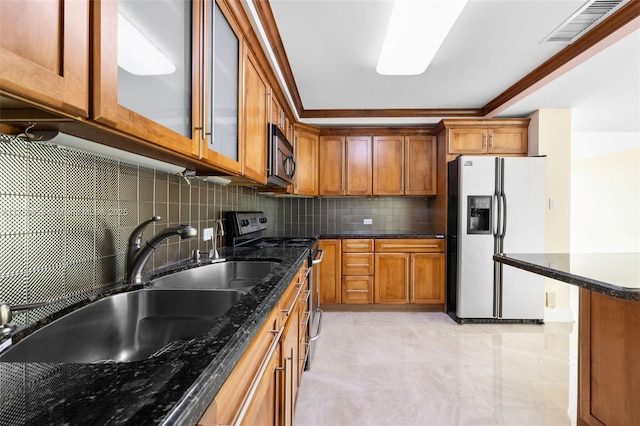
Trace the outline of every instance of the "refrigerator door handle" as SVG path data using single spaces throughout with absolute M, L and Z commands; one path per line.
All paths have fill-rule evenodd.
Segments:
M 507 200 L 506 195 L 503 191 L 501 194 L 502 201 L 501 206 L 502 204 L 502 228 L 500 232 L 500 236 L 503 240 L 505 238 L 507 225 Z
M 500 214 L 499 208 L 500 202 L 500 196 L 497 192 L 493 194 L 492 207 L 492 230 L 494 238 L 497 238 L 499 235 L 500 224 L 499 220 Z

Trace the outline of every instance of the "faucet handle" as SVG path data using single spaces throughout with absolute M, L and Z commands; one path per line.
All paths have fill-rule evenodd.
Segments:
M 129 247 L 139 247 L 141 242 L 142 235 L 144 230 L 150 223 L 161 220 L 161 216 L 155 215 L 149 219 L 143 222 L 135 228 L 135 229 L 131 234 L 129 240 Z

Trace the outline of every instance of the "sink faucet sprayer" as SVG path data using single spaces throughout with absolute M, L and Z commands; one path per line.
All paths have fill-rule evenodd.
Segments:
M 219 235 L 221 237 L 225 235 L 223 224 L 221 220 L 216 220 L 213 237 L 213 247 L 210 254 L 210 257 L 214 259 L 219 259 L 220 257 L 219 252 L 218 254 L 217 240 Z
M 178 235 L 182 239 L 191 238 L 197 236 L 197 229 L 189 225 L 180 225 L 177 227 L 172 227 L 161 230 L 153 236 L 143 245 L 141 243 L 143 231 L 151 222 L 159 221 L 161 216 L 154 216 L 137 226 L 130 236 L 127 251 L 125 278 L 125 283 L 134 283 L 138 284 L 142 282 L 142 271 L 147 261 L 162 241 L 174 235 Z

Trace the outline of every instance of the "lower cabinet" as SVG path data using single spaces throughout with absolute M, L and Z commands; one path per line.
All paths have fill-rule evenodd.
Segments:
M 320 244 L 325 253 L 325 260 L 321 263 L 320 304 L 326 308 L 332 305 L 364 304 L 395 305 L 408 304 L 429 306 L 437 308 L 440 304 L 444 309 L 445 297 L 445 243 L 443 239 L 427 238 L 415 239 L 361 239 L 321 240 Z
M 319 304 L 322 306 L 333 304 L 340 304 L 342 295 L 341 284 L 341 255 L 341 240 L 337 239 L 324 239 L 319 241 L 319 248 L 324 251 L 324 256 L 323 260 L 320 264 L 320 285 Z
M 373 239 L 344 239 L 342 242 L 342 304 L 368 304 L 373 303 L 373 282 L 374 266 L 373 243 Z
M 408 303 L 415 304 L 435 304 L 444 303 L 444 285 L 443 287 L 445 260 L 443 254 L 377 253 L 375 259 L 375 303 L 404 304 Z
M 308 300 L 308 269 L 304 266 L 292 281 L 279 302 L 273 310 L 197 424 L 201 426 L 226 425 L 245 425 L 288 426 L 293 424 L 296 397 L 305 359 L 300 357 L 301 352 L 306 354 L 308 339 L 302 317 L 307 308 L 302 305 Z

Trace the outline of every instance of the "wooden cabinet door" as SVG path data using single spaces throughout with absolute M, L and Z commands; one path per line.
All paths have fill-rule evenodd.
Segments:
M 184 22 L 176 22 L 174 30 L 180 33 L 185 39 L 194 40 L 191 46 L 185 47 L 180 57 L 188 58 L 179 66 L 183 67 L 169 76 L 137 76 L 130 73 L 120 75 L 136 90 L 126 91 L 127 99 L 121 99 L 122 90 L 118 62 L 118 1 L 96 0 L 92 2 L 94 23 L 93 46 L 93 119 L 110 127 L 162 147 L 187 155 L 199 154 L 201 133 L 195 129 L 201 127 L 201 104 L 195 101 L 201 98 L 201 85 L 198 77 L 201 71 L 199 43 L 203 10 L 188 3 L 176 3 L 191 9 L 185 14 L 192 15 L 189 26 Z M 181 97 L 183 105 L 175 105 L 167 101 L 162 88 L 167 87 L 173 88 L 178 79 L 177 87 L 184 84 L 184 90 L 177 88 L 171 91 Z M 137 2 L 137 8 L 175 7 L 172 3 L 158 2 Z M 138 108 L 122 106 L 131 103 L 145 104 Z M 158 29 L 159 23 L 154 24 L 158 34 L 166 34 L 166 30 Z M 152 13 L 139 13 L 141 19 L 147 19 Z M 173 79 L 171 85 L 166 82 L 167 78 Z M 76 2 L 66 2 L 73 8 Z M 185 28 L 180 27 L 179 24 L 185 24 Z M 179 20 L 174 11 L 175 20 Z
M 279 396 L 278 380 L 280 356 L 280 351 L 276 351 L 269 360 L 267 366 L 266 371 L 259 383 L 253 398 L 241 423 L 240 424 L 249 426 L 254 425 L 275 426 L 279 425 Z
M 282 337 L 282 347 L 280 367 L 284 373 L 284 380 L 282 381 L 280 418 L 285 426 L 292 426 L 295 412 L 295 402 L 297 394 L 298 382 L 298 371 L 299 355 L 298 351 L 299 337 L 299 304 L 296 303 L 287 320 Z
M 403 136 L 374 136 L 373 141 L 373 195 L 404 195 L 404 190 L 405 144 Z
M 346 137 L 346 168 L 345 172 L 346 188 L 345 195 L 355 195 L 364 196 L 372 194 L 372 160 L 371 137 L 366 136 L 362 137 Z
M 64 112 L 87 118 L 89 109 L 89 0 L 68 1 L 0 1 L 0 86 L 6 91 Z
M 405 136 L 404 185 L 404 195 L 437 195 L 437 145 L 435 136 Z
M 298 127 L 293 131 L 295 132 L 294 141 L 294 151 L 296 159 L 296 170 L 294 178 L 294 194 L 299 195 L 309 195 L 314 196 L 318 195 L 318 135 Z
M 334 196 L 345 195 L 345 177 L 344 173 L 345 167 L 345 137 L 339 136 L 321 136 L 319 144 L 319 195 Z
M 579 315 L 578 370 L 578 425 L 621 425 L 628 426 L 637 425 L 640 418 L 640 405 L 637 400 L 640 389 L 640 328 L 640 301 L 620 299 L 580 288 Z
M 324 304 L 341 304 L 341 240 L 319 240 L 319 248 L 324 250 L 324 258 L 320 265 L 320 292 L 319 301 L 320 307 Z
M 375 253 L 374 303 L 404 304 L 409 302 L 410 258 L 410 254 L 398 253 L 387 253 L 381 254 Z
M 444 303 L 445 299 L 445 258 L 444 254 L 419 253 L 417 254 L 411 254 L 411 295 L 410 299 L 411 303 L 422 304 L 435 304 Z
M 497 128 L 495 129 L 489 129 L 488 153 L 505 154 L 527 154 L 528 147 L 527 138 L 527 128 Z
M 449 154 L 485 154 L 487 151 L 487 145 L 488 133 L 486 129 L 478 128 L 454 128 L 449 130 L 449 143 L 448 150 Z
M 244 73 L 244 98 L 243 119 L 244 159 L 243 172 L 244 176 L 264 185 L 267 181 L 267 150 L 268 98 L 269 88 L 267 82 L 253 53 L 247 44 L 243 42 L 244 52 L 244 59 L 243 63 Z

